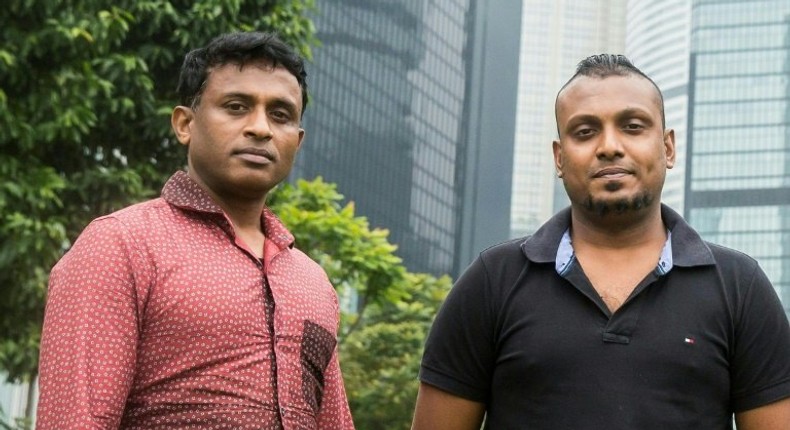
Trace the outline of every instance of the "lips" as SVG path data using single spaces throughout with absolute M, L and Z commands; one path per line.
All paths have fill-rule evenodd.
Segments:
M 601 169 L 597 171 L 593 174 L 593 178 L 621 177 L 619 176 L 629 175 L 632 173 L 630 170 L 620 167 L 616 167 L 608 167 Z
M 245 160 L 246 161 L 257 164 L 268 164 L 275 161 L 275 157 L 272 152 L 263 148 L 244 148 L 234 152 L 234 155 Z

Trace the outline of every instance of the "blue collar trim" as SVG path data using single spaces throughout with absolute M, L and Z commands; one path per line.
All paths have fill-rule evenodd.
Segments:
M 555 261 L 555 270 L 561 276 L 565 276 L 576 261 L 571 239 L 570 234 L 570 230 L 566 229 L 560 241 L 557 251 Z M 668 273 L 673 267 L 673 263 L 671 237 L 671 231 L 667 230 L 667 237 L 657 265 L 655 271 L 657 275 L 662 276 Z

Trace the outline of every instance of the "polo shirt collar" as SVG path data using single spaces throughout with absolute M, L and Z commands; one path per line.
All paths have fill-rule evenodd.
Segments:
M 166 202 L 184 210 L 219 216 L 230 226 L 230 220 L 219 205 L 213 200 L 207 192 L 184 171 L 177 171 L 170 178 L 164 186 L 161 195 Z M 279 219 L 268 207 L 264 207 L 262 218 L 266 239 L 274 242 L 277 247 L 281 249 L 292 247 L 294 243 L 294 237 L 282 223 Z
M 708 265 L 714 265 L 715 261 L 712 252 L 709 247 L 698 234 L 679 214 L 669 207 L 662 204 L 661 209 L 661 215 L 665 225 L 672 233 L 673 266 L 690 267 Z
M 564 277 L 572 267 L 575 260 L 575 253 L 572 245 L 572 241 L 570 235 L 570 229 L 567 229 L 563 234 L 557 250 L 555 261 L 555 270 L 559 275 Z M 673 267 L 672 242 L 671 240 L 672 234 L 671 230 L 667 230 L 667 238 L 660 254 L 658 263 L 655 269 L 656 275 L 662 276 L 669 272 Z
M 662 203 L 661 208 L 662 219 L 666 227 L 671 233 L 669 247 L 671 254 L 672 265 L 686 267 L 705 265 L 711 265 L 715 263 L 710 249 L 695 230 L 689 226 L 677 212 Z M 538 263 L 554 263 L 558 258 L 558 253 L 564 233 L 570 228 L 571 218 L 571 211 L 569 207 L 560 211 L 542 226 L 532 235 L 526 238 L 521 245 L 522 251 L 529 260 Z

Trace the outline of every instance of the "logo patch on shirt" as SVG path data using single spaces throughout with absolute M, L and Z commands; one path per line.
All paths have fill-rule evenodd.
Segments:
M 690 345 L 694 345 L 696 342 L 695 338 L 688 336 L 684 338 L 684 343 Z

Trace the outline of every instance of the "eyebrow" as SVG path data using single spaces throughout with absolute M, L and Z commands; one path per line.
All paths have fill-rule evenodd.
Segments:
M 617 114 L 618 119 L 625 117 L 634 117 L 632 116 L 647 117 L 644 119 L 648 119 L 652 121 L 652 114 L 648 111 L 644 109 L 638 108 L 626 108 Z
M 594 114 L 581 114 L 572 117 L 566 122 L 566 126 L 560 129 L 558 126 L 558 134 L 569 133 L 574 128 L 581 124 L 600 124 L 601 120 L 600 117 Z M 626 118 L 637 117 L 643 121 L 649 122 L 651 125 L 655 123 L 650 112 L 641 108 L 626 108 L 616 113 L 615 117 L 617 121 L 621 121 Z
M 638 117 L 645 119 L 651 119 L 652 116 L 650 112 L 641 108 L 626 108 L 616 113 L 614 117 L 618 120 L 622 120 L 623 118 Z M 600 123 L 601 121 L 599 116 L 595 114 L 581 114 L 571 117 L 567 122 L 567 124 L 577 125 L 580 123 Z
M 297 104 L 293 101 L 287 98 L 281 97 L 276 97 L 267 104 L 288 109 L 291 113 L 296 114 L 298 113 Z M 220 100 L 225 101 L 232 99 L 240 99 L 251 104 L 256 101 L 256 97 L 247 93 L 241 92 L 229 92 L 221 96 Z

